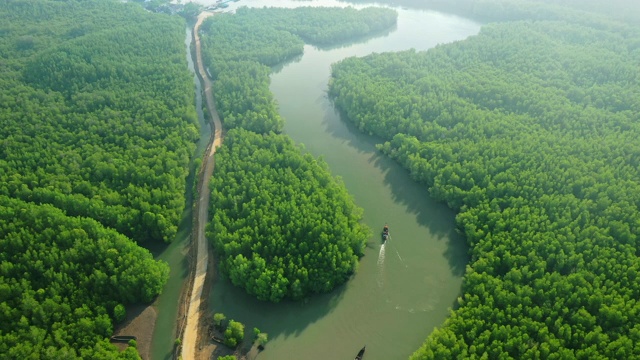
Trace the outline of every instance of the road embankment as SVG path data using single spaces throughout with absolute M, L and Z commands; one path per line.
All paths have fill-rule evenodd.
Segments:
M 182 339 L 182 348 L 181 355 L 184 360 L 197 359 L 199 350 L 197 346 L 202 314 L 203 292 L 209 264 L 209 248 L 205 235 L 205 231 L 210 197 L 209 184 L 214 168 L 214 157 L 215 151 L 222 141 L 222 128 L 212 93 L 212 84 L 205 71 L 202 58 L 199 29 L 204 19 L 214 13 L 204 12 L 199 15 L 193 31 L 196 54 L 197 71 L 202 82 L 206 104 L 214 130 L 209 144 L 203 156 L 203 165 L 198 183 L 195 209 L 196 229 L 194 238 L 192 242 L 193 252 L 195 260 L 192 285 L 188 299 L 188 309 Z

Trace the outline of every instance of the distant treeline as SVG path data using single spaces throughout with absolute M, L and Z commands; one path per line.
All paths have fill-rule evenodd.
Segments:
M 302 54 L 304 44 L 318 45 L 333 45 L 362 38 L 390 28 L 397 23 L 397 13 L 393 10 L 376 7 L 365 8 L 360 10 L 352 8 L 301 7 L 292 9 L 278 8 L 250 8 L 242 7 L 233 14 L 220 14 L 206 20 L 202 26 L 206 43 L 205 62 L 208 64 L 214 78 L 233 62 L 240 61 L 255 61 L 267 66 L 273 66 Z
M 364 37 L 395 25 L 397 18 L 395 11 L 381 8 L 367 8 L 360 10 L 349 8 L 317 8 L 304 7 L 294 9 L 272 8 L 255 9 L 249 8 L 240 8 L 233 14 L 220 14 L 206 20 L 202 25 L 203 58 L 216 82 L 214 89 L 216 101 L 225 129 L 239 127 L 260 133 L 265 133 L 270 131 L 281 132 L 283 124 L 269 88 L 269 68 L 302 54 L 304 43 L 319 44 L 339 43 Z
M 565 8 L 563 20 L 516 21 L 485 25 L 479 35 L 457 43 L 439 46 L 429 51 L 376 54 L 363 58 L 349 58 L 333 66 L 330 94 L 339 108 L 362 130 L 387 140 L 378 148 L 405 166 L 416 180 L 428 187 L 432 195 L 458 211 L 457 225 L 470 244 L 471 260 L 465 272 L 462 296 L 442 328 L 436 330 L 412 359 L 455 359 L 460 358 L 623 359 L 640 358 L 640 211 L 640 122 L 640 28 L 600 17 L 571 19 L 571 10 Z
M 395 24 L 397 14 L 390 9 L 370 8 L 361 10 L 336 8 L 254 9 L 240 8 L 235 15 L 225 14 L 211 17 L 202 25 L 205 62 L 216 81 L 214 85 L 216 100 L 225 128 L 230 130 L 222 147 L 216 155 L 216 175 L 212 183 L 211 221 L 207 233 L 220 257 L 220 269 L 236 285 L 262 300 L 279 301 L 284 298 L 300 299 L 315 293 L 327 292 L 345 281 L 355 270 L 366 240 L 370 237 L 370 230 L 360 223 L 363 211 L 356 207 L 341 181 L 333 178 L 325 163 L 305 153 L 286 136 L 277 134 L 282 128 L 282 122 L 269 88 L 269 67 L 301 55 L 305 41 L 315 44 L 336 44 L 378 32 Z
M 0 355 L 10 359 L 139 358 L 134 348 L 121 353 L 106 340 L 113 331 L 112 320 L 123 320 L 125 304 L 153 301 L 168 278 L 168 265 L 154 261 L 150 253 L 136 244 L 150 241 L 169 242 L 174 238 L 185 203 L 185 179 L 198 135 L 192 78 L 187 68 L 184 44 L 184 20 L 179 17 L 151 14 L 138 5 L 106 0 L 66 1 L 17 0 L 0 2 L 0 175 Z
M 593 16 L 597 14 L 607 16 L 632 24 L 638 23 L 640 18 L 640 2 L 627 0 L 612 0 L 608 1 L 596 0 L 380 0 L 376 2 L 422 9 L 430 9 L 457 14 L 485 22 L 512 20 L 537 19 L 560 19 L 565 17 L 574 18 L 577 12 L 581 12 L 580 16 Z M 370 0 L 339 0 L 348 3 L 370 3 Z

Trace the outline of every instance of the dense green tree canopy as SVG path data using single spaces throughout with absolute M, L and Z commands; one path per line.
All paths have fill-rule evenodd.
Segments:
M 456 222 L 469 241 L 472 258 L 465 275 L 460 304 L 441 329 L 435 331 L 413 358 L 640 358 L 639 258 L 640 206 L 640 122 L 640 31 L 637 27 L 595 17 L 572 20 L 566 8 L 563 21 L 523 21 L 485 25 L 478 36 L 423 52 L 410 51 L 348 59 L 334 66 L 330 92 L 336 103 L 361 130 L 381 136 L 388 141 L 379 148 L 408 168 L 415 179 L 427 185 L 432 195 L 459 211 Z
M 154 260 L 149 252 L 137 246 L 134 241 L 171 241 L 175 235 L 180 215 L 185 205 L 184 194 L 187 168 L 198 132 L 193 96 L 193 84 L 187 68 L 184 45 L 184 23 L 181 18 L 149 13 L 138 5 L 106 0 L 66 1 L 17 0 L 0 2 L 0 179 L 0 357 L 12 359 L 75 359 L 140 358 L 133 347 L 121 353 L 106 340 L 113 330 L 112 319 L 121 320 L 126 312 L 123 306 L 135 302 L 150 302 L 161 290 L 168 277 L 168 265 Z
M 134 349 L 118 355 L 116 348 L 105 340 L 113 331 L 111 318 L 115 317 L 114 311 L 124 304 L 140 301 L 151 301 L 161 290 L 168 277 L 168 265 L 153 260 L 151 254 L 123 236 L 91 219 L 71 217 L 50 205 L 36 205 L 0 195 L 0 308 L 0 354 L 11 359 L 44 359 L 105 358 L 110 357 L 139 358 Z
M 325 163 L 304 153 L 285 135 L 267 134 L 263 135 L 239 129 L 229 131 L 216 157 L 216 176 L 212 179 L 211 220 L 206 235 L 211 239 L 220 258 L 221 271 L 236 285 L 245 288 L 247 292 L 263 300 L 278 301 L 285 297 L 298 299 L 313 293 L 327 292 L 345 281 L 356 269 L 358 257 L 362 255 L 364 244 L 370 233 L 360 222 L 362 210 L 356 207 L 340 181 L 332 177 Z
M 269 77 L 270 69 L 266 66 L 257 62 L 249 61 L 234 61 L 227 64 L 224 72 L 219 74 L 214 88 L 215 98 L 219 114 L 224 122 L 225 129 L 242 128 L 259 133 L 280 132 L 283 126 L 283 120 L 278 113 L 274 98 L 269 89 L 270 81 Z
M 89 216 L 141 242 L 148 240 L 171 241 L 175 235 L 180 214 L 184 207 L 185 176 L 198 132 L 193 96 L 193 85 L 187 69 L 184 51 L 184 25 L 181 18 L 149 14 L 137 5 L 103 1 L 68 2 L 25 0 L 4 2 L 0 6 L 3 35 L 0 39 L 0 57 L 3 69 L 0 73 L 0 138 L 0 194 L 35 202 L 50 203 L 72 215 Z M 79 25 L 77 18 L 87 19 Z

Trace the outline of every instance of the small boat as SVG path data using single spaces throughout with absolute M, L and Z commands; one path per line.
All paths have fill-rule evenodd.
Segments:
M 366 346 L 364 346 L 358 353 L 356 357 L 355 356 L 355 360 L 362 360 L 363 358 L 363 354 L 364 356 Z
M 385 241 L 388 240 L 389 236 L 389 228 L 387 224 L 385 224 L 383 228 L 382 234 L 382 238 L 384 242 Z
M 120 335 L 114 335 L 116 336 L 111 336 L 110 341 L 112 342 L 116 342 L 125 343 L 130 341 L 133 340 L 135 341 L 137 339 L 136 336 Z

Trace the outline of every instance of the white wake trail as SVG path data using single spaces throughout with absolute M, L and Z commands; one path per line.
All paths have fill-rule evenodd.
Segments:
M 381 289 L 383 287 L 384 283 L 383 278 L 384 280 L 384 266 L 386 243 L 383 243 L 381 246 L 377 263 L 378 267 L 378 280 L 377 278 L 378 285 Z
M 379 266 L 383 264 L 385 259 L 385 249 L 386 243 L 383 243 L 381 246 L 380 250 L 377 264 L 379 265 Z

